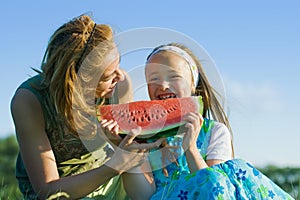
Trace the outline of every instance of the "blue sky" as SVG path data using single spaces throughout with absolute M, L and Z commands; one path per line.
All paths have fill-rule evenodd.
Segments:
M 260 166 L 275 164 L 283 166 L 300 166 L 299 152 L 300 132 L 298 128 L 300 108 L 299 80 L 300 74 L 300 23 L 299 2 L 295 1 L 220 1 L 154 1 L 73 1 L 68 0 L 60 1 L 56 0 L 48 1 L 11 1 L 1 2 L 0 20 L 2 27 L 1 35 L 0 56 L 2 73 L 0 73 L 1 86 L 0 117 L 0 138 L 14 133 L 9 107 L 10 101 L 18 85 L 29 76 L 34 74 L 30 67 L 39 67 L 48 40 L 52 33 L 62 24 L 74 17 L 84 13 L 90 12 L 97 23 L 105 23 L 111 25 L 117 33 L 137 28 L 150 27 L 160 27 L 178 31 L 194 39 L 206 50 L 215 63 L 224 81 L 229 109 L 229 116 L 232 123 L 236 155 Z

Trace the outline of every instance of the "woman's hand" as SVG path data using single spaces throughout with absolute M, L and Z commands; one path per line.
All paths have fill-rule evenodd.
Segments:
M 115 150 L 115 152 L 112 157 L 106 164 L 107 165 L 115 170 L 120 174 L 133 168 L 139 166 L 143 163 L 144 163 L 146 158 L 147 158 L 148 154 L 147 152 L 151 149 L 156 148 L 158 148 L 163 140 L 164 139 L 160 139 L 155 142 L 151 143 L 139 143 L 135 141 L 134 140 L 135 137 L 140 134 L 141 130 L 141 128 L 137 128 L 139 129 L 134 129 L 121 141 L 119 145 Z
M 190 112 L 190 113 L 186 115 L 183 119 L 187 123 L 184 125 L 185 131 L 183 138 L 182 146 L 185 151 L 193 150 L 197 149 L 197 144 L 196 144 L 201 128 L 203 124 L 203 117 L 198 113 L 194 113 Z
M 106 119 L 102 119 L 104 120 L 101 120 L 100 125 L 106 137 L 114 144 L 118 146 L 122 139 L 118 134 L 119 132 L 119 127 L 117 123 L 117 122 L 112 120 L 108 121 Z

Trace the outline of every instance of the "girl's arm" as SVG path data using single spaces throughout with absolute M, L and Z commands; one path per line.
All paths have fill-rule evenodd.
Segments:
M 199 121 L 198 116 L 190 114 L 186 118 L 187 123 L 186 127 L 188 130 L 184 137 L 186 153 L 186 157 L 190 171 L 193 172 L 197 171 L 197 170 L 221 163 L 232 158 L 231 137 L 229 130 L 227 129 L 225 125 L 217 122 L 212 131 L 210 142 L 207 152 L 207 158 L 206 163 L 203 159 L 197 148 L 196 143 L 200 130 L 198 131 L 197 127 L 201 127 L 203 120 L 201 116 Z
M 196 145 L 197 139 L 199 134 L 203 123 L 203 119 L 201 115 L 197 113 L 189 113 L 184 119 L 184 121 L 188 122 L 185 124 L 186 131 L 183 137 L 183 141 L 182 146 L 185 151 L 185 153 L 189 169 L 191 173 L 195 172 L 201 169 L 208 167 L 207 163 L 204 160 L 199 152 L 197 148 L 197 143 Z
M 211 136 L 207 151 L 207 164 L 210 166 L 224 162 L 233 158 L 232 154 L 232 138 L 230 132 L 227 127 L 223 124 L 218 122 L 215 122 L 215 124 L 211 132 Z
M 60 178 L 58 172 L 54 154 L 46 133 L 45 130 L 44 118 L 41 106 L 37 99 L 29 90 L 23 89 L 19 89 L 12 100 L 11 105 L 11 110 L 17 134 L 20 150 L 25 167 L 31 183 L 34 189 L 39 196 L 40 199 L 46 199 L 47 197 L 60 191 L 68 194 L 70 199 L 77 199 L 85 196 L 90 193 L 113 177 L 126 171 L 143 163 L 145 159 L 144 150 L 140 149 L 139 153 L 131 153 L 139 148 L 139 144 L 133 144 L 133 139 L 139 133 L 134 133 L 133 135 L 129 135 L 122 140 L 118 148 L 112 158 L 107 163 L 107 164 L 95 169 L 77 175 Z M 160 144 L 149 144 L 149 146 L 142 148 L 153 148 Z

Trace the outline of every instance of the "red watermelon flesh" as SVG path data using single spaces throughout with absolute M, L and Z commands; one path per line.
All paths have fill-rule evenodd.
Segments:
M 147 138 L 152 136 L 159 132 L 162 132 L 178 127 L 184 123 L 182 119 L 184 115 L 190 112 L 197 112 L 202 114 L 203 110 L 203 104 L 201 96 L 190 96 L 192 97 L 178 98 L 173 98 L 162 100 L 140 101 L 133 102 L 125 104 L 121 104 L 103 105 L 98 107 L 97 110 L 98 120 L 101 121 L 102 119 L 111 120 L 117 121 L 119 128 L 119 133 L 128 133 L 132 129 L 137 128 L 139 125 L 142 129 L 142 133 L 138 136 L 141 137 Z

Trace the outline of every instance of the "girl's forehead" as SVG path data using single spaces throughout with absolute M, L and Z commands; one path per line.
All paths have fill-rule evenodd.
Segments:
M 159 52 L 151 57 L 148 61 L 146 67 L 146 69 L 161 71 L 180 72 L 186 71 L 188 68 L 188 64 L 185 59 L 178 55 L 172 52 L 164 51 L 160 52 Z

